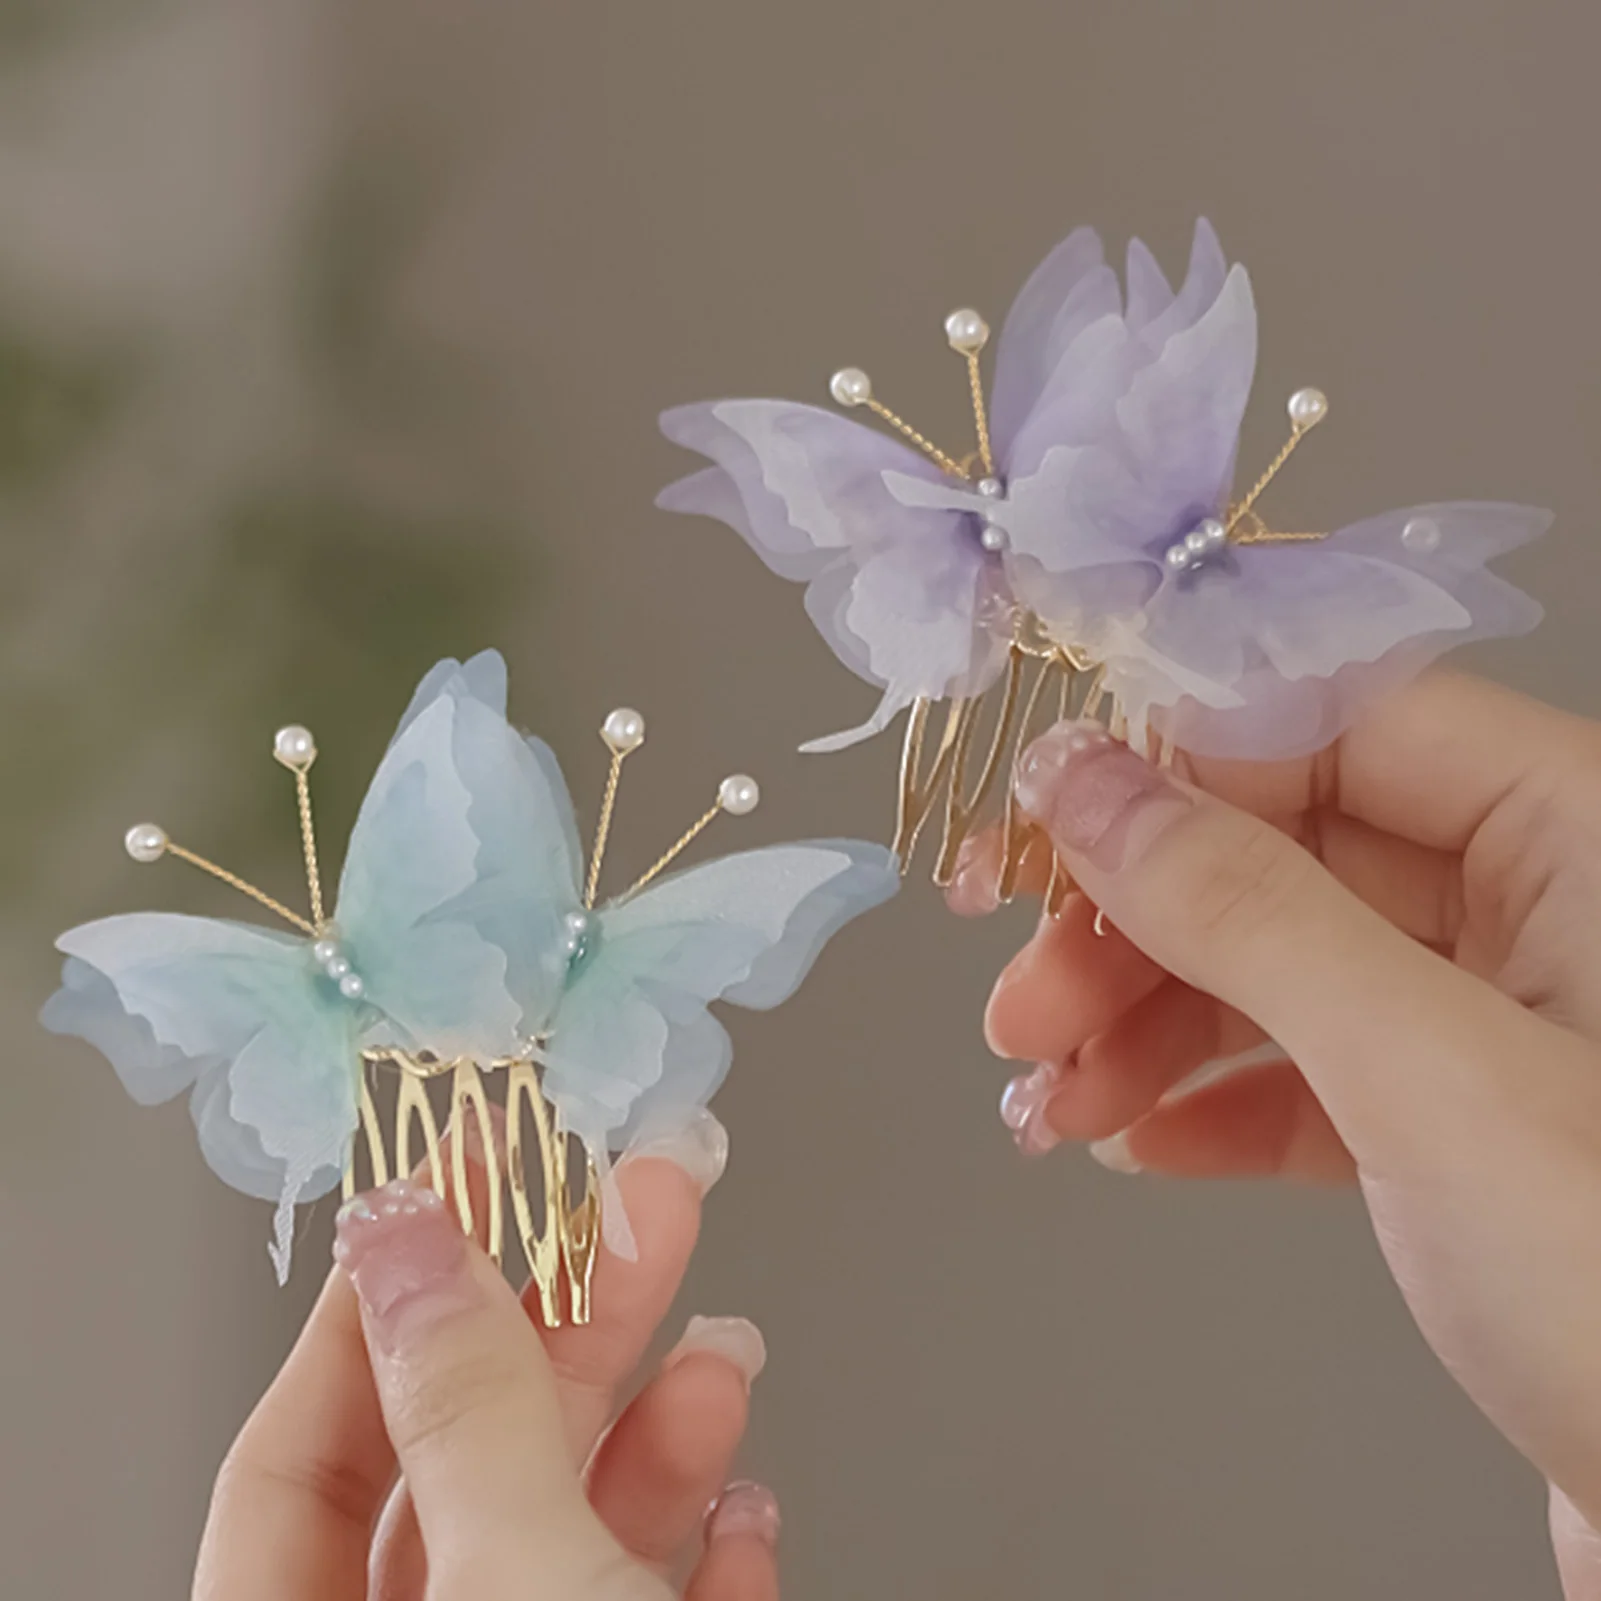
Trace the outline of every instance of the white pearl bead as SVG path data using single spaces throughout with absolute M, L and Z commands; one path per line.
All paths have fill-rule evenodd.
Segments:
M 340 955 L 340 948 L 337 941 L 331 938 L 325 937 L 315 941 L 312 949 L 315 960 L 320 964 L 325 965 Z
M 592 919 L 588 913 L 581 911 L 575 911 L 568 914 L 563 921 L 568 934 L 580 937 L 589 932 L 592 924 Z
M 1202 528 L 1197 528 L 1186 535 L 1183 544 L 1192 557 L 1201 557 L 1207 554 L 1211 548 L 1211 542 L 1206 532 Z
M 277 760 L 292 769 L 308 767 L 314 760 L 317 753 L 314 738 L 309 730 L 299 725 L 290 725 L 278 730 L 274 742 L 274 754 Z
M 575 933 L 568 933 L 563 939 L 561 947 L 564 954 L 570 958 L 577 956 L 584 944 L 583 935 Z
M 759 803 L 760 793 L 758 783 L 751 776 L 741 774 L 729 776 L 723 780 L 718 793 L 718 803 L 722 810 L 733 815 L 745 815 L 753 811 Z
M 1292 427 L 1299 431 L 1309 429 L 1322 421 L 1327 414 L 1329 404 L 1326 395 L 1316 388 L 1304 388 L 1294 393 L 1289 400 L 1287 410 Z
M 835 401 L 844 407 L 855 407 L 867 403 L 872 396 L 871 382 L 866 372 L 858 368 L 850 367 L 836 372 L 830 382 L 830 391 Z
M 129 856 L 137 862 L 146 863 L 154 862 L 164 854 L 168 844 L 168 837 L 163 829 L 152 823 L 141 823 L 129 829 L 125 836 L 125 848 Z
M 993 524 L 986 524 L 982 530 L 980 536 L 980 543 L 985 550 L 992 552 L 998 552 L 1006 549 L 1007 539 L 1005 529 Z
M 1227 543 L 1228 535 L 1226 527 L 1218 518 L 1208 518 L 1198 525 L 1196 532 L 1203 536 L 1208 551 L 1220 549 Z
M 1004 493 L 1004 485 L 999 478 L 991 476 L 981 479 L 976 486 L 978 494 L 987 498 L 1001 498 Z
M 338 981 L 342 980 L 351 973 L 351 963 L 342 955 L 336 954 L 323 961 L 323 970 L 329 978 Z
M 952 348 L 962 354 L 974 354 L 983 349 L 989 337 L 990 329 L 981 315 L 975 310 L 964 308 L 953 312 L 946 318 L 944 326 L 948 341 Z
M 1404 547 L 1413 553 L 1426 554 L 1433 552 L 1440 546 L 1443 531 L 1435 520 L 1425 517 L 1417 517 L 1409 520 L 1402 531 L 1401 539 Z
M 614 709 L 606 718 L 601 731 L 603 740 L 616 754 L 625 754 L 639 747 L 645 739 L 645 721 L 639 712 L 627 707 Z
M 1169 547 L 1164 556 L 1166 566 L 1172 571 L 1178 572 L 1187 569 L 1191 563 L 1191 553 L 1185 542 L 1181 541 Z
M 344 975 L 339 981 L 340 995 L 349 1000 L 361 999 L 365 992 L 365 983 L 359 975 L 352 972 Z

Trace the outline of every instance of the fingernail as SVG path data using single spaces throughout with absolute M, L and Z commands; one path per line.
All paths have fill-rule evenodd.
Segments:
M 729 1485 L 709 1510 L 706 1529 L 707 1542 L 733 1537 L 755 1537 L 770 1548 L 776 1548 L 781 1528 L 781 1519 L 777 1500 L 772 1491 L 754 1482 L 740 1481 Z
M 1010 1081 L 1003 1092 L 1000 1103 L 1000 1114 L 1020 1153 L 1027 1157 L 1041 1157 L 1060 1143 L 1060 1138 L 1045 1116 L 1046 1105 L 1061 1076 L 1061 1070 L 1054 1064 L 1044 1063 Z
M 468 1159 L 479 1167 L 487 1169 L 483 1128 L 477 1114 L 464 1105 L 461 1111 L 461 1137 Z M 504 1108 L 490 1102 L 488 1109 L 490 1125 L 498 1164 L 503 1170 L 506 1159 L 506 1117 Z M 455 1122 L 446 1131 L 447 1140 L 455 1137 Z
M 1130 1149 L 1128 1131 L 1124 1130 L 1106 1138 L 1091 1143 L 1088 1147 L 1089 1154 L 1104 1167 L 1113 1172 L 1130 1175 L 1137 1174 L 1143 1171 L 1142 1166 Z
M 466 1239 L 439 1195 L 428 1187 L 403 1178 L 347 1203 L 336 1216 L 335 1259 L 349 1276 L 379 1345 L 388 1351 L 439 1318 L 471 1304 Z
M 756 1325 L 743 1317 L 713 1317 L 691 1316 L 682 1337 L 664 1359 L 663 1370 L 670 1369 L 691 1355 L 703 1353 L 716 1355 L 736 1368 L 744 1377 L 748 1389 L 765 1367 L 767 1355 L 764 1339 Z
M 1103 871 L 1116 871 L 1130 855 L 1131 842 L 1141 850 L 1169 820 L 1191 804 L 1187 795 L 1163 772 L 1108 735 L 1099 724 L 1061 723 L 1034 742 L 1023 756 L 1013 785 L 1020 807 L 1043 826 L 1060 849 L 1083 856 Z M 1130 841 L 1135 823 L 1150 813 L 1151 825 L 1140 827 L 1138 841 Z
M 946 906 L 956 915 L 966 917 L 983 917 L 995 912 L 999 906 L 1000 865 L 992 834 L 970 835 L 962 842 L 951 881 L 945 891 Z
M 671 1161 L 688 1173 L 705 1196 L 722 1176 L 728 1161 L 729 1141 L 726 1129 L 711 1112 L 703 1109 L 683 1128 L 672 1134 L 650 1138 L 629 1150 L 626 1161 L 648 1158 Z

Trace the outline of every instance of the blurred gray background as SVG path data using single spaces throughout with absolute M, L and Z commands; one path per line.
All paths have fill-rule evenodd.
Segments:
M 121 831 L 145 816 L 284 896 L 300 895 L 292 794 L 268 753 L 274 727 L 302 719 L 319 734 L 318 800 L 332 856 L 415 676 L 438 655 L 499 643 L 512 659 L 516 711 L 560 748 L 587 816 L 600 792 L 599 718 L 618 702 L 644 709 L 653 735 L 625 790 L 617 862 L 648 862 L 729 769 L 757 772 L 769 800 L 741 837 L 889 830 L 894 739 L 827 760 L 793 754 L 799 738 L 854 723 L 873 701 L 816 640 L 798 602 L 727 530 L 654 513 L 655 489 L 689 465 L 655 435 L 659 407 L 727 392 L 821 398 L 832 369 L 856 361 L 927 431 L 965 438 L 964 387 L 939 325 L 961 303 L 999 315 L 1037 257 L 1078 221 L 1148 238 L 1175 273 L 1201 211 L 1252 269 L 1263 318 L 1263 363 L 1243 463 L 1267 459 L 1293 386 L 1323 385 L 1335 409 L 1274 500 L 1312 527 L 1427 497 L 1507 497 L 1553 504 L 1559 530 L 1510 569 L 1550 608 L 1542 634 L 1480 656 L 1485 671 L 1595 713 L 1601 345 L 1595 74 L 1601 13 L 1555 0 L 1224 0 L 1220 3 L 830 0 L 543 4 L 530 0 L 0 0 L 0 713 L 8 759 L 0 850 L 0 995 L 10 1056 L 0 1141 L 0 1593 L 17 1601 L 165 1601 L 184 1592 L 213 1469 L 289 1343 L 316 1284 L 330 1208 L 313 1219 L 293 1287 L 272 1287 L 265 1208 L 226 1192 L 202 1167 L 183 1106 L 138 1112 L 96 1056 L 36 1031 L 57 929 L 88 916 L 153 905 L 236 915 L 231 896 L 178 867 L 130 864 Z M 679 1311 L 748 1313 L 772 1347 L 745 1463 L 784 1499 L 790 1595 L 1256 1601 L 1554 1596 L 1539 1489 L 1422 1349 L 1351 1197 L 1116 1178 L 1070 1149 L 1024 1165 L 994 1115 L 1005 1073 L 982 1043 L 981 1003 L 1030 914 L 958 925 L 920 877 L 895 906 L 843 936 L 786 1011 L 733 1019 L 740 1060 L 719 1104 L 734 1152 Z

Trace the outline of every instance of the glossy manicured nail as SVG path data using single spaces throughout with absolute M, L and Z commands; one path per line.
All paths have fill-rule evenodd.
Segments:
M 1014 1078 L 1008 1083 L 1001 1097 L 1000 1114 L 1018 1149 L 1024 1156 L 1035 1157 L 1043 1155 L 1060 1143 L 1060 1137 L 1050 1125 L 1045 1115 L 1046 1105 L 1061 1076 L 1060 1069 L 1053 1064 L 1045 1063 L 1037 1066 L 1028 1073 Z
M 997 835 L 987 829 L 984 833 L 970 835 L 962 842 L 951 881 L 945 891 L 946 906 L 956 915 L 966 917 L 985 917 L 998 909 L 1001 866 Z
M 466 1238 L 439 1195 L 431 1187 L 400 1179 L 344 1205 L 337 1215 L 334 1257 L 351 1279 L 368 1322 L 382 1348 L 393 1351 L 409 1334 L 473 1302 Z
M 743 1317 L 712 1317 L 692 1316 L 680 1340 L 663 1361 L 663 1370 L 673 1367 L 689 1356 L 702 1353 L 715 1355 L 732 1365 L 743 1375 L 748 1389 L 766 1365 L 767 1355 L 764 1339 L 756 1325 Z
M 711 1112 L 702 1109 L 684 1128 L 672 1134 L 646 1140 L 629 1151 L 627 1161 L 649 1158 L 671 1161 L 688 1173 L 698 1186 L 703 1196 L 718 1182 L 726 1168 L 729 1151 L 729 1141 L 726 1129 Z
M 1093 1142 L 1088 1146 L 1089 1154 L 1104 1167 L 1113 1172 L 1130 1175 L 1142 1172 L 1142 1166 L 1130 1149 L 1128 1131 L 1124 1130 L 1106 1138 Z
M 729 1485 L 712 1505 L 707 1517 L 706 1536 L 708 1542 L 734 1537 L 755 1537 L 770 1548 L 777 1547 L 781 1526 L 781 1519 L 777 1500 L 772 1491 L 754 1482 L 740 1481 Z
M 1034 742 L 1020 761 L 1014 787 L 1019 806 L 1044 827 L 1060 851 L 1084 858 L 1103 872 L 1114 872 L 1148 843 L 1163 826 L 1191 804 L 1188 796 L 1163 772 L 1108 735 L 1099 724 L 1061 723 Z

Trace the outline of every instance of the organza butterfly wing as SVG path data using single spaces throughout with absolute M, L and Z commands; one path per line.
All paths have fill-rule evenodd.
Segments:
M 664 509 L 714 516 L 739 532 L 775 573 L 807 583 L 807 612 L 841 661 L 857 675 L 885 690 L 879 708 L 862 727 L 810 744 L 809 749 L 834 749 L 879 731 L 915 698 L 979 692 L 993 679 L 1005 654 L 992 638 L 986 617 L 999 577 L 998 563 L 979 541 L 979 522 L 965 510 L 905 505 L 887 487 L 886 474 L 934 486 L 945 476 L 934 462 L 894 438 L 819 408 L 775 400 L 727 400 L 677 408 L 662 415 L 662 431 L 674 442 L 707 456 L 716 464 L 668 487 L 657 500 Z
M 479 899 L 488 878 L 503 876 L 500 854 L 513 825 L 502 825 L 494 811 L 511 789 L 502 774 L 481 772 L 488 752 L 518 742 L 483 698 L 504 697 L 504 665 L 490 652 L 461 667 L 445 662 L 424 681 L 434 698 L 409 710 L 371 785 L 351 837 L 336 908 L 336 933 L 378 1014 L 369 1020 L 367 1041 L 486 1062 L 515 1051 L 523 1009 L 509 988 L 507 955 L 487 904 Z
M 583 909 L 583 853 L 569 792 L 554 753 L 539 739 L 519 734 L 506 720 L 506 673 L 499 653 L 485 652 L 462 665 L 450 661 L 437 669 L 437 688 L 453 705 L 453 764 L 469 799 L 467 818 L 478 847 L 473 882 L 439 908 L 433 917 L 441 923 L 467 923 L 504 955 L 504 985 L 519 1013 L 516 1028 L 488 1057 L 521 1053 L 524 1042 L 546 1028 L 569 976 L 568 920 Z
M 41 1019 L 51 1031 L 83 1038 L 107 1056 L 131 1097 L 142 1104 L 156 1104 L 190 1088 L 192 1111 L 206 1160 L 223 1180 L 244 1193 L 279 1203 L 281 1216 L 297 1200 L 314 1198 L 338 1183 L 357 1114 L 353 1015 L 317 970 L 306 939 L 231 922 L 151 912 L 108 918 L 70 930 L 56 942 L 66 955 L 61 988 L 45 1006 Z M 288 1230 L 280 1225 L 273 1252 L 282 1277 L 288 1266 Z
M 823 841 L 785 845 L 733 855 L 674 876 L 600 913 L 592 948 L 580 956 L 541 1050 L 546 1092 L 568 1129 L 580 1137 L 604 1170 L 607 1153 L 683 1126 L 719 1087 L 732 1055 L 727 1034 L 706 1009 L 716 999 L 756 1010 L 776 1006 L 796 990 L 829 938 L 850 920 L 893 896 L 900 882 L 898 862 L 885 848 L 854 841 Z M 603 1213 L 613 1250 L 630 1249 L 626 1222 L 612 1187 Z
M 1170 736 L 1196 754 L 1257 759 L 1296 757 L 1320 749 L 1340 734 L 1364 705 L 1395 688 L 1459 645 L 1526 633 L 1541 619 L 1540 605 L 1488 569 L 1488 562 L 1541 536 L 1553 521 L 1545 510 L 1508 503 L 1446 501 L 1386 512 L 1311 542 L 1248 547 L 1237 553 L 1237 569 L 1214 580 L 1208 615 L 1182 609 L 1177 592 L 1152 609 L 1149 630 L 1151 641 L 1176 657 L 1198 658 L 1204 633 L 1212 649 L 1227 645 L 1239 667 L 1232 681 L 1238 710 L 1220 709 L 1180 696 L 1160 721 Z

